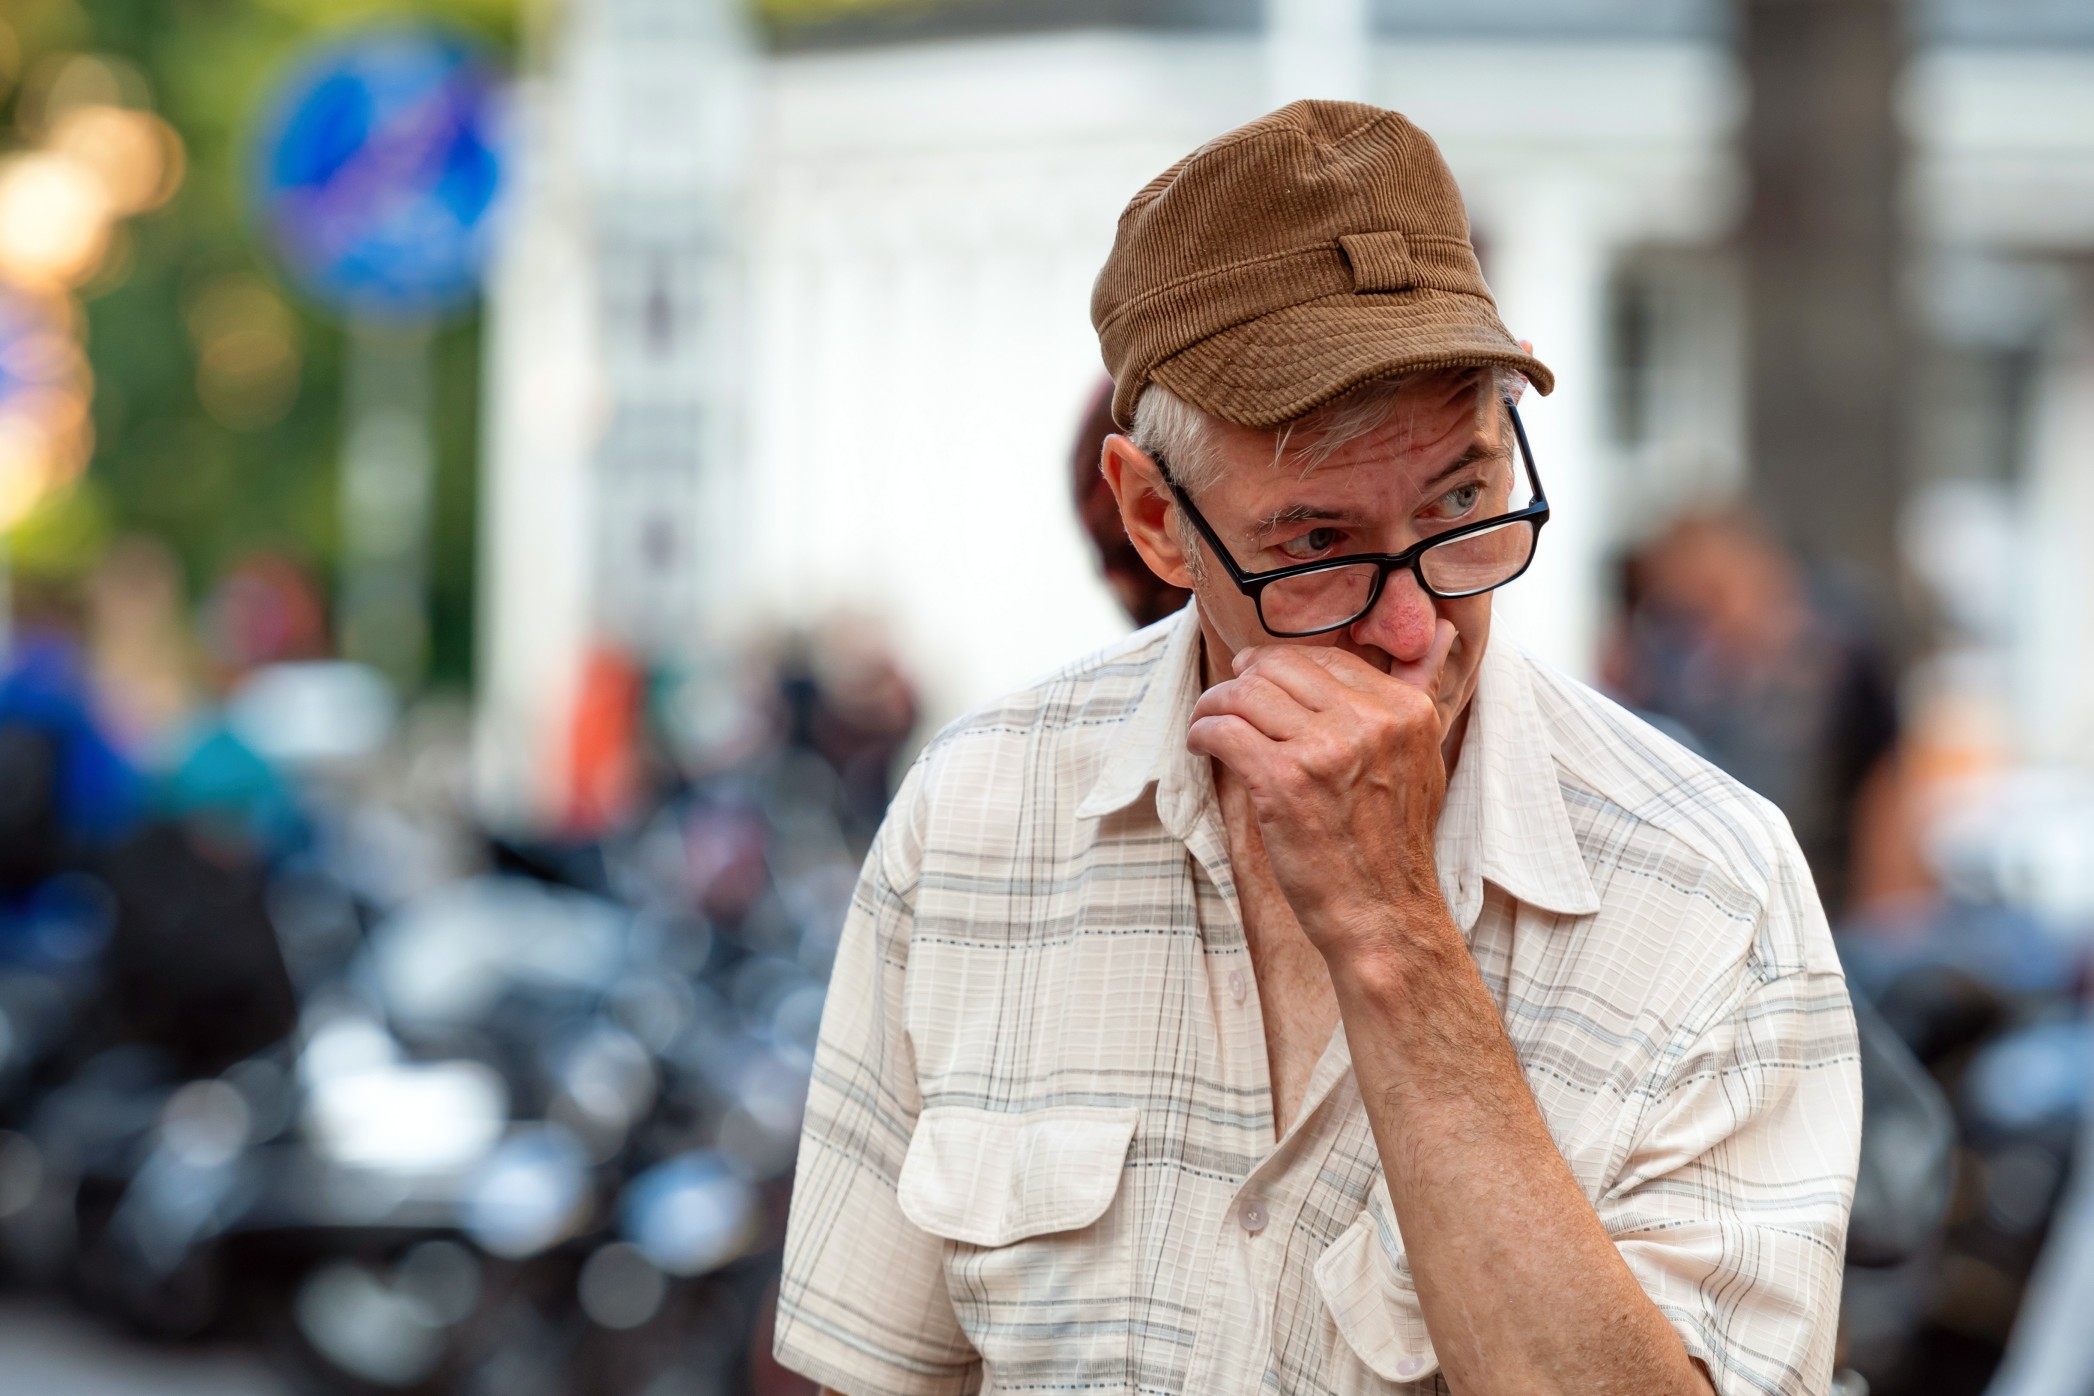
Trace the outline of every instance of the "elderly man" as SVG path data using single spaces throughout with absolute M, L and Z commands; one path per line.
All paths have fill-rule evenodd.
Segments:
M 1205 145 L 1144 188 L 1125 211 L 1092 308 L 1117 394 L 1102 466 L 1147 565 L 1196 596 L 1182 613 L 946 729 L 914 765 L 868 861 L 842 941 L 811 1086 L 776 1329 L 779 1359 L 842 1393 L 1666 1392 L 1823 1392 L 1828 1386 L 1860 1109 L 1852 1017 L 1820 907 L 1791 834 L 1773 808 L 1600 697 L 1491 638 L 1491 592 L 1526 569 L 1549 508 L 1513 400 L 1553 379 L 1498 323 L 1453 181 L 1431 140 L 1397 114 L 1356 104 L 1298 103 Z

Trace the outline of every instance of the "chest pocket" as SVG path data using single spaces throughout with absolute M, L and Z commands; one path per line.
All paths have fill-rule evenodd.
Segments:
M 1377 1179 L 1365 1211 L 1328 1246 L 1314 1267 L 1315 1280 L 1336 1332 L 1328 1367 L 1332 1390 L 1340 1396 L 1375 1396 L 1408 1383 L 1428 1382 L 1439 1369 L 1409 1267 L 1399 1261 L 1404 1251 L 1384 1182 Z
M 945 1241 L 946 1282 L 959 1323 L 983 1360 L 990 1389 L 1038 1384 L 1115 1386 L 1126 1376 L 1130 1308 L 1131 1220 L 1115 1203 L 1139 1113 L 1134 1110 L 1066 1106 L 1014 1113 L 940 1106 L 922 1112 L 898 1179 L 898 1202 L 908 1221 Z

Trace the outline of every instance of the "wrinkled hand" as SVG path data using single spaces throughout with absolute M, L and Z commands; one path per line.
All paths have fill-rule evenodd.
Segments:
M 1235 655 L 1235 677 L 1208 689 L 1197 702 L 1188 737 L 1188 749 L 1220 761 L 1248 789 L 1274 880 L 1310 939 L 1326 957 L 1348 952 L 1385 933 L 1391 913 L 1444 911 L 1432 852 L 1433 832 L 1445 794 L 1444 731 L 1436 698 L 1440 675 L 1457 632 L 1443 618 L 1426 657 L 1385 674 L 1349 652 L 1323 647 L 1262 645 Z

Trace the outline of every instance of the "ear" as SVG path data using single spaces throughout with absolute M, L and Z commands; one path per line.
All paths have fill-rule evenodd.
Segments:
M 1190 590 L 1193 582 L 1173 520 L 1177 504 L 1154 461 L 1122 434 L 1107 435 L 1101 449 L 1101 469 L 1116 499 L 1127 535 L 1146 565 L 1164 582 Z

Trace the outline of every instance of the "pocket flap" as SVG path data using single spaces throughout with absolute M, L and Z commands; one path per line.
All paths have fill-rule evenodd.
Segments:
M 1392 1232 L 1384 1239 L 1381 1219 L 1371 1206 L 1324 1251 L 1313 1271 L 1326 1306 L 1347 1346 L 1376 1375 L 1391 1382 L 1421 1382 L 1439 1369 L 1415 1288 L 1392 1260 L 1392 1249 L 1399 1244 Z
M 1139 1113 L 1134 1109 L 1062 1107 L 1014 1113 L 938 1105 L 922 1111 L 899 1177 L 898 1198 L 902 1214 L 923 1230 L 943 1238 L 983 1246 L 1000 1246 L 1034 1236 L 1083 1228 L 1100 1218 L 1112 1202 Z

